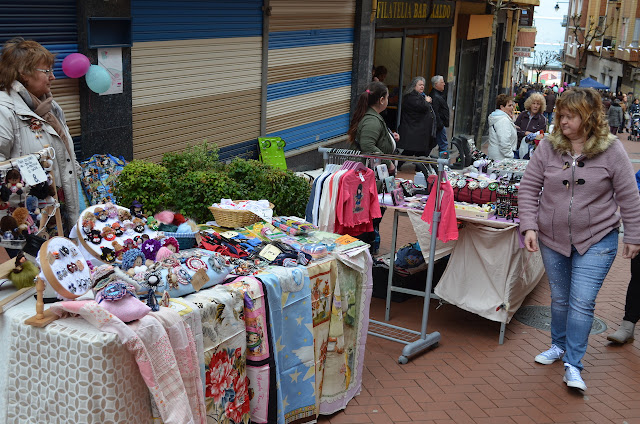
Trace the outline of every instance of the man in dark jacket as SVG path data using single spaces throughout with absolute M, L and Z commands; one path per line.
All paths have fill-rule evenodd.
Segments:
M 441 75 L 437 75 L 431 78 L 432 89 L 430 95 L 433 99 L 432 104 L 436 118 L 437 123 L 436 130 L 436 139 L 439 149 L 440 155 L 448 152 L 448 144 L 446 128 L 449 127 L 449 118 L 450 120 L 449 109 L 444 94 L 445 83 L 444 79 Z
M 553 115 L 556 99 L 555 93 L 552 88 L 546 88 L 544 95 L 546 102 L 546 108 L 544 112 L 544 115 L 547 120 L 547 125 L 551 125 L 553 122 Z

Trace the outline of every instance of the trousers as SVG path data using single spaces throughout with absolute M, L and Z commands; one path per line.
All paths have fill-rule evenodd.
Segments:
M 572 245 L 571 255 L 567 257 L 555 251 L 540 243 L 540 249 L 543 261 L 549 280 L 551 292 L 551 342 L 565 351 L 564 361 L 582 370 L 583 366 L 581 360 L 586 352 L 589 336 L 593 322 L 596 298 L 604 280 L 609 271 L 617 253 L 618 243 L 618 229 L 612 231 L 601 240 L 593 245 L 581 256 Z
M 631 260 L 631 278 L 627 289 L 624 320 L 636 323 L 640 320 L 640 254 Z

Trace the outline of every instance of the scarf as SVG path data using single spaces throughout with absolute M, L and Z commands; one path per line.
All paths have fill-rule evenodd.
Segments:
M 72 156 L 72 152 L 69 141 L 66 135 L 66 132 L 61 121 L 62 113 L 58 106 L 53 104 L 53 98 L 50 92 L 45 94 L 42 98 L 38 98 L 30 92 L 22 85 L 18 86 L 14 86 L 14 88 L 33 112 L 45 120 L 56 132 L 62 141 L 69 155 Z

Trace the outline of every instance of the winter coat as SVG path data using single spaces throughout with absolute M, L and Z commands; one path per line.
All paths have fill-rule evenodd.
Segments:
M 629 107 L 629 113 L 632 117 L 633 114 L 640 114 L 640 104 L 638 104 L 632 103 Z
M 385 122 L 381 116 L 374 109 L 369 108 L 359 123 L 356 135 L 356 143 L 360 151 L 367 154 L 392 154 L 394 150 L 391 135 L 388 130 Z M 384 163 L 389 167 L 392 161 L 385 160 L 381 163 Z
M 537 132 L 546 130 L 546 119 L 542 113 L 539 113 L 533 116 L 530 111 L 526 111 L 519 114 L 516 119 L 515 124 L 517 131 L 517 148 L 519 148 L 523 137 L 525 136 L 525 132 Z
M 52 104 L 52 110 L 63 126 L 66 137 L 70 144 L 70 149 L 66 148 L 64 142 L 52 127 L 32 111 L 17 91 L 17 89 L 25 90 L 19 82 L 14 82 L 11 92 L 0 91 L 0 161 L 23 156 L 43 150 L 47 144 L 53 147 L 55 151 L 55 157 L 54 174 L 56 186 L 63 189 L 65 200 L 65 205 L 71 222 L 76 222 L 79 214 L 79 196 L 77 188 L 76 161 L 72 140 L 61 108 L 54 100 Z M 43 128 L 39 132 L 39 139 L 30 127 L 32 117 L 43 122 Z M 71 228 L 65 228 L 66 232 Z
M 430 97 L 432 97 L 432 106 L 436 117 L 437 123 L 436 131 L 439 132 L 445 127 L 449 127 L 450 116 L 449 112 L 449 108 L 443 92 L 438 91 L 437 89 L 433 88 L 429 94 Z
M 571 142 L 563 136 L 551 136 L 542 140 L 527 167 L 518 191 L 518 204 L 520 223 L 520 230 L 523 234 L 528 230 L 537 230 L 539 240 L 546 246 L 567 257 L 571 255 L 571 246 L 575 246 L 579 254 L 583 255 L 589 248 L 619 226 L 620 216 L 617 211 L 619 206 L 624 225 L 624 243 L 640 244 L 640 197 L 634 176 L 634 169 L 622 144 L 615 136 L 609 134 L 601 138 L 593 136 L 586 141 L 583 152 L 575 161 L 570 157 Z
M 550 91 L 546 96 L 545 94 L 546 105 L 545 112 L 548 113 L 552 113 L 554 110 L 556 100 L 556 96 L 554 92 Z
M 619 104 L 612 103 L 608 111 L 608 121 L 610 126 L 616 128 L 620 127 L 624 119 L 623 111 Z
M 434 111 L 430 103 L 426 102 L 424 97 L 415 90 L 404 95 L 402 99 L 401 122 L 398 130 L 400 137 L 398 147 L 406 150 L 423 152 L 427 155 L 436 144 L 435 138 L 437 122 Z
M 500 109 L 497 109 L 488 116 L 489 131 L 489 140 L 488 157 L 493 160 L 512 159 L 514 156 L 514 152 L 517 148 L 517 132 L 514 122 L 508 114 Z

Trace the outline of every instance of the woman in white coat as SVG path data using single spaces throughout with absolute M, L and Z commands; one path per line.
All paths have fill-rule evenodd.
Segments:
M 40 151 L 48 144 L 55 150 L 55 159 L 54 174 L 59 196 L 64 196 L 60 200 L 69 223 L 76 222 L 79 212 L 79 198 L 76 175 L 76 159 L 73 147 L 73 142 L 66 123 L 63 111 L 53 99 L 51 93 L 51 83 L 55 78 L 53 71 L 54 55 L 36 41 L 15 38 L 4 43 L 0 60 L 0 161 L 19 157 Z M 64 229 L 67 233 L 70 228 L 66 224 Z
M 493 160 L 514 159 L 514 152 L 517 147 L 517 131 L 513 119 L 514 104 L 513 97 L 503 94 L 499 94 L 496 100 L 496 110 L 490 114 L 488 118 L 489 130 L 489 140 L 488 157 Z

